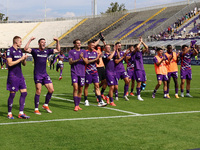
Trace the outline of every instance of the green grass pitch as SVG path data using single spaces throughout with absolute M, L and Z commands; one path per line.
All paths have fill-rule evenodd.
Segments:
M 119 81 L 119 101 L 115 101 L 117 107 L 108 106 L 104 108 L 96 107 L 97 103 L 93 93 L 93 85 L 90 86 L 88 98 L 92 106 L 86 107 L 81 104 L 83 111 L 73 112 L 74 104 L 67 100 L 73 100 L 70 72 L 70 67 L 68 63 L 64 63 L 63 79 L 59 81 L 59 73 L 54 70 L 47 70 L 53 82 L 55 91 L 48 107 L 54 112 L 50 115 L 41 108 L 44 102 L 47 91 L 43 85 L 39 108 L 42 114 L 41 116 L 34 114 L 34 103 L 35 87 L 33 79 L 33 66 L 31 62 L 28 62 L 26 67 L 23 67 L 23 73 L 26 80 L 28 93 L 24 112 L 32 118 L 28 120 L 17 119 L 19 108 L 19 91 L 15 97 L 13 107 L 14 120 L 7 119 L 7 100 L 10 93 L 6 90 L 7 70 L 0 70 L 0 147 L 2 150 L 11 149 L 83 149 L 94 149 L 147 150 L 179 150 L 200 148 L 200 85 L 199 77 L 200 71 L 200 66 L 192 66 L 193 78 L 191 85 L 191 94 L 193 98 L 185 98 L 174 99 L 174 83 L 171 81 L 170 90 L 171 99 L 167 100 L 163 98 L 163 91 L 161 86 L 154 100 L 150 97 L 157 82 L 153 65 L 145 65 L 147 77 L 147 88 L 140 94 L 145 102 L 140 102 L 134 97 L 129 97 L 130 101 L 126 101 L 122 98 L 124 84 L 122 80 Z M 107 88 L 105 93 L 109 92 Z

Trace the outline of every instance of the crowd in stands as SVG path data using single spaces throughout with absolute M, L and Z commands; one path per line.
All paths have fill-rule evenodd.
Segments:
M 182 36 L 186 33 L 186 29 L 185 26 L 182 30 L 178 30 L 179 27 L 181 26 L 187 21 L 198 14 L 200 12 L 200 8 L 195 7 L 194 10 L 191 11 L 187 13 L 183 16 L 180 18 L 170 26 L 162 32 L 161 32 L 158 34 L 149 35 L 148 37 L 148 41 L 156 41 L 168 39 L 183 38 Z M 185 38 L 189 38 L 200 37 L 200 24 L 197 24 L 196 20 L 193 21 L 194 27 L 196 27 L 198 31 L 199 32 L 195 33 L 191 32 L 184 37 Z M 200 20 L 200 13 L 198 19 Z

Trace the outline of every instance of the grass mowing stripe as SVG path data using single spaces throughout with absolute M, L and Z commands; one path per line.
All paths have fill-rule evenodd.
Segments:
M 33 121 L 17 122 L 4 123 L 0 123 L 0 126 L 7 125 L 22 124 L 37 123 L 53 122 L 66 121 L 73 121 L 88 120 L 103 119 L 111 119 L 120 118 L 135 117 L 153 116 L 168 115 L 186 114 L 196 113 L 200 113 L 200 111 L 187 111 L 183 112 L 173 112 L 163 113 L 147 114 L 130 115 L 120 116 L 115 116 L 99 117 L 95 117 L 83 118 L 79 118 L 63 119 L 57 119 L 49 120 Z
M 116 111 L 121 112 L 122 112 L 134 115 L 140 115 L 140 114 L 128 111 L 126 111 L 118 109 L 107 107 L 100 107 L 102 108 Z M 74 102 L 74 100 L 57 97 L 53 96 L 51 97 L 54 98 L 66 101 L 73 102 Z M 96 106 L 98 105 L 91 104 L 89 105 L 94 106 L 98 107 Z M 84 102 L 79 102 L 82 104 L 84 104 Z M 46 96 L 46 95 L 45 94 L 45 96 Z

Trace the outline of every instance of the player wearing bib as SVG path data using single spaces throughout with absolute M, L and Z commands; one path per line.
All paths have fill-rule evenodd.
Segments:
M 164 98 L 170 99 L 169 98 L 167 94 L 167 85 L 168 77 L 167 75 L 166 58 L 167 57 L 163 56 L 163 50 L 161 48 L 157 48 L 156 53 L 157 51 L 157 55 L 154 58 L 154 63 L 155 71 L 157 76 L 157 80 L 158 82 L 153 92 L 152 97 L 153 98 L 155 98 L 155 95 L 159 87 L 160 87 L 162 83 L 162 81 L 164 85 L 163 88 L 164 94 Z
M 137 92 L 137 99 L 140 101 L 144 101 L 141 97 L 140 93 L 141 91 L 141 85 L 143 85 L 142 88 L 146 86 L 146 74 L 144 68 L 143 61 L 143 57 L 142 55 L 146 52 L 148 51 L 148 47 L 143 41 L 141 37 L 139 39 L 139 42 L 140 40 L 139 44 L 135 44 L 134 47 L 134 52 L 132 52 L 131 57 L 132 60 L 134 60 L 135 72 L 134 70 L 136 80 L 137 82 L 137 88 L 136 86 Z M 142 50 L 140 50 L 140 46 L 143 45 L 145 48 Z
M 26 51 L 33 55 L 32 56 L 34 60 L 34 78 L 36 90 L 35 97 L 35 109 L 34 113 L 38 115 L 42 115 L 41 114 L 38 108 L 39 104 L 39 100 L 41 92 L 42 86 L 43 84 L 47 88 L 48 92 L 46 95 L 46 97 L 44 105 L 41 107 L 44 109 L 49 113 L 52 113 L 52 111 L 50 110 L 48 105 L 52 95 L 54 91 L 53 84 L 48 74 L 47 75 L 46 67 L 47 59 L 49 55 L 60 52 L 60 46 L 59 42 L 57 38 L 53 38 L 56 42 L 56 49 L 48 49 L 50 50 L 45 49 L 45 46 L 46 42 L 44 38 L 39 39 L 38 42 L 39 48 L 37 49 L 33 49 L 29 48 L 30 43 L 35 39 L 35 37 L 31 37 L 31 38 L 26 45 L 24 49 Z
M 63 51 L 60 51 L 60 54 L 58 54 L 53 63 L 54 64 L 57 60 L 58 58 L 58 62 L 56 66 L 56 69 L 57 73 L 60 68 L 60 75 L 59 80 L 63 79 L 62 78 L 62 74 L 64 66 L 64 62 L 63 64 L 65 58 L 66 59 L 68 58 L 64 56 L 66 55 L 63 54 Z
M 183 45 L 182 48 L 182 52 L 179 54 L 181 62 L 181 66 L 180 70 L 181 74 L 181 86 L 180 84 L 181 92 L 181 97 L 184 97 L 184 86 L 185 80 L 187 81 L 186 90 L 187 94 L 186 92 L 186 97 L 193 97 L 190 94 L 190 85 L 192 78 L 191 63 L 191 59 L 192 57 L 197 55 L 198 53 L 198 52 L 194 46 L 194 45 L 191 44 L 191 47 L 186 46 L 188 45 Z
M 106 74 L 106 78 L 107 84 L 109 87 L 109 93 L 110 105 L 112 106 L 116 106 L 116 105 L 113 100 L 113 91 L 116 91 L 118 87 L 118 80 L 116 74 L 115 63 L 113 58 L 116 51 L 116 50 L 115 48 L 113 52 L 111 52 L 111 50 L 110 45 L 106 45 L 105 48 L 105 53 L 103 57 L 103 61 L 105 65 Z M 109 104 L 109 101 L 106 102 Z
M 125 58 L 128 52 L 129 51 L 123 52 L 121 49 L 121 43 L 119 42 L 118 41 L 115 45 L 116 53 L 115 51 L 114 59 L 116 66 L 115 66 L 117 78 L 119 80 L 120 78 L 124 80 L 125 84 L 124 87 L 124 97 L 127 102 L 129 100 L 127 96 L 129 84 L 129 77 L 126 71 L 125 70 L 123 63 L 123 61 Z M 115 93 L 116 100 L 118 100 L 118 90 L 116 90 Z
M 167 47 L 167 53 L 166 51 L 165 56 L 168 61 L 167 68 L 168 74 L 167 89 L 167 93 L 168 97 L 170 97 L 169 94 L 169 89 L 171 77 L 173 78 L 175 86 L 175 98 L 179 98 L 178 93 L 178 68 L 177 64 L 178 62 L 178 55 L 174 52 L 172 51 L 172 47 L 173 46 L 169 45 Z
M 134 66 L 134 60 L 131 59 L 131 54 L 134 50 L 134 48 L 131 44 L 131 46 L 129 46 L 129 52 L 126 56 L 125 60 L 127 64 L 127 73 L 129 77 L 129 84 L 131 82 L 132 83 L 131 86 L 131 90 L 130 95 L 133 96 L 134 96 L 133 90 L 134 88 L 135 81 Z
M 21 67 L 21 63 L 24 67 L 26 64 L 26 60 L 27 56 L 26 54 L 24 55 L 23 56 L 22 51 L 20 48 L 22 44 L 22 40 L 19 36 L 15 36 L 13 39 L 13 46 L 7 50 L 7 55 L 8 69 L 7 88 L 10 92 L 10 95 L 8 99 L 8 118 L 10 119 L 14 119 L 14 117 L 12 115 L 12 110 L 13 100 L 17 91 L 20 90 L 21 95 L 19 101 L 20 105 L 18 118 L 28 119 L 31 118 L 24 113 L 25 99 L 27 95 L 27 89 L 24 77 L 22 73 Z
M 75 106 L 74 111 L 82 110 L 83 109 L 79 107 L 79 104 L 81 100 L 83 86 L 85 85 L 85 65 L 89 64 L 88 63 L 88 56 L 86 51 L 82 49 L 81 48 L 81 41 L 78 39 L 77 39 L 73 41 L 74 47 L 74 49 L 69 51 L 69 63 L 71 66 L 71 76 L 73 88 L 73 97 Z
M 101 98 L 101 96 L 99 88 L 99 77 L 96 65 L 96 63 L 99 63 L 99 56 L 94 48 L 95 48 L 95 44 L 94 41 L 89 41 L 88 44 L 88 50 L 86 50 L 88 57 L 88 64 L 86 65 L 85 82 L 84 94 L 85 102 L 85 106 L 89 106 L 89 102 L 87 97 L 88 95 L 88 90 L 89 84 L 93 83 L 94 85 L 95 91 L 98 101 L 98 106 L 103 107 L 101 106 L 105 106 L 108 104 L 104 103 L 104 102 Z

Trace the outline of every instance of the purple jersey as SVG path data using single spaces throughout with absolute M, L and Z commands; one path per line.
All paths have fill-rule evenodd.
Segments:
M 134 61 L 135 69 L 136 70 L 144 70 L 143 60 L 142 51 L 139 51 L 135 52 L 135 54 L 132 54 L 132 58 L 130 59 L 134 60 L 136 61 Z
M 191 59 L 193 55 L 193 52 L 186 53 L 183 57 L 183 53 L 181 51 L 180 55 L 181 61 L 181 70 L 191 70 Z
M 109 58 L 110 54 L 106 54 L 106 52 L 103 57 L 103 61 L 105 66 L 106 74 L 112 75 L 116 75 L 116 72 L 115 69 L 116 71 L 115 67 L 115 63 L 113 58 L 109 60 L 108 61 L 108 56 Z
M 116 72 L 124 72 L 125 70 L 123 63 L 123 60 L 121 61 L 117 64 L 114 65 L 116 65 L 115 70 L 116 68 Z M 120 58 L 124 55 L 124 52 L 123 51 L 119 51 Z M 120 59 L 118 58 L 117 57 L 117 52 L 115 52 L 113 59 L 114 57 L 114 61 L 116 59 Z
M 86 72 L 89 74 L 93 74 L 97 73 L 97 71 L 96 62 L 92 62 L 94 63 L 90 63 L 86 65 Z M 92 52 L 88 50 L 86 50 L 88 56 L 88 60 L 92 60 L 97 58 L 98 55 L 96 51 L 92 51 Z
M 84 76 L 85 78 L 85 64 L 83 60 L 82 59 L 77 62 L 71 65 L 71 73 L 76 74 L 78 76 Z M 76 60 L 80 58 L 80 54 L 83 53 L 83 57 L 86 58 L 88 58 L 88 56 L 86 51 L 82 49 L 79 51 L 78 51 L 74 49 L 72 50 L 70 50 L 69 53 L 69 58 L 72 58 L 72 60 Z
M 34 59 L 34 75 L 42 75 L 47 74 L 46 69 L 46 67 L 47 57 L 55 52 L 54 51 L 53 49 L 45 50 L 42 51 L 38 49 L 32 49 L 31 53 Z
M 63 61 L 64 59 L 68 59 L 67 58 L 64 54 L 60 55 L 62 54 L 58 54 L 53 63 L 55 63 L 57 60 L 57 58 L 60 62 L 60 60 Z
M 127 67 L 127 71 L 134 71 L 134 61 L 130 58 L 129 60 L 128 58 Z M 127 55 L 128 57 L 131 56 L 131 53 L 128 53 Z
M 21 67 L 21 62 L 13 66 L 8 66 L 8 76 L 23 77 Z M 13 47 L 12 47 L 8 49 L 7 52 L 7 58 L 12 58 L 12 61 L 15 61 L 19 59 L 23 56 L 21 49 L 17 49 L 17 50 Z

